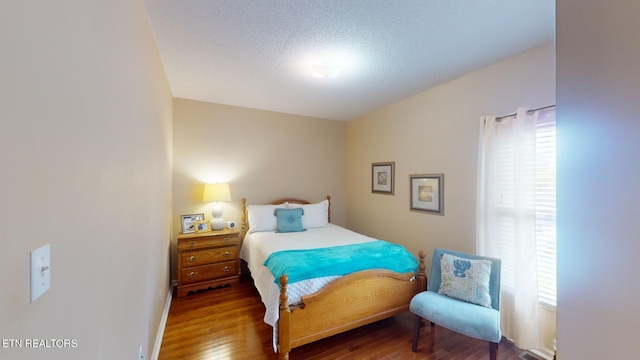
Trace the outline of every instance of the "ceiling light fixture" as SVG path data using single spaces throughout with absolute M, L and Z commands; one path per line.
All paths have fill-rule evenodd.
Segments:
M 324 62 L 317 64 L 312 64 L 313 76 L 319 78 L 334 78 L 338 77 L 342 68 L 341 64 Z

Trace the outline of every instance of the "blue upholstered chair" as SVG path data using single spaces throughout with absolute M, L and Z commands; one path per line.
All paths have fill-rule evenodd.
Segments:
M 416 353 L 420 329 L 423 318 L 431 322 L 431 326 L 437 324 L 458 333 L 475 338 L 489 341 L 490 359 L 495 360 L 498 346 L 501 339 L 500 322 L 500 273 L 501 263 L 499 259 L 435 248 L 434 252 L 427 290 L 414 296 L 410 304 L 410 310 L 415 316 L 412 350 Z M 443 253 L 470 260 L 491 260 L 491 266 L 489 284 L 490 308 L 443 295 L 439 293 L 441 282 L 441 261 Z M 485 269 L 489 266 L 485 262 Z

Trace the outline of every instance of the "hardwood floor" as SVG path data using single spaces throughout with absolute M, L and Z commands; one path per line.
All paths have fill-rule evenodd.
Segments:
M 278 359 L 272 348 L 271 327 L 263 322 L 264 307 L 251 281 L 244 280 L 237 286 L 212 290 L 173 299 L 170 309 L 158 360 L 269 359 Z M 413 314 L 407 313 L 293 349 L 290 355 L 291 360 L 336 359 L 414 359 L 435 360 L 489 359 L 489 343 L 460 335 L 438 326 L 425 326 L 421 331 L 417 353 L 412 353 L 411 347 L 413 324 Z M 504 338 L 498 349 L 498 359 L 517 359 L 522 351 Z

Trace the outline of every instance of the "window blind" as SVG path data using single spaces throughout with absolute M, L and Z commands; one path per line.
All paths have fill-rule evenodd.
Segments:
M 538 118 L 536 136 L 535 198 L 536 238 L 538 290 L 539 302 L 556 307 L 556 195 L 556 132 L 555 109 L 541 111 Z

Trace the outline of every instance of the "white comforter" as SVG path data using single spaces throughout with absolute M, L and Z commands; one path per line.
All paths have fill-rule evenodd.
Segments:
M 262 232 L 247 234 L 244 240 L 239 257 L 247 262 L 256 287 L 266 308 L 264 322 L 274 327 L 274 342 L 275 340 L 275 331 L 279 313 L 279 286 L 274 282 L 274 278 L 267 267 L 263 265 L 268 256 L 277 251 L 321 248 L 344 245 L 363 243 L 378 240 L 329 223 L 326 227 L 309 229 L 303 232 L 286 233 Z M 301 296 L 314 293 L 339 276 L 330 276 L 297 282 L 287 285 L 289 305 L 300 302 Z

